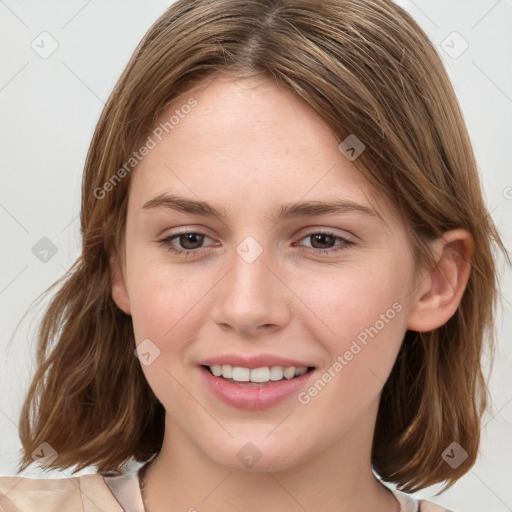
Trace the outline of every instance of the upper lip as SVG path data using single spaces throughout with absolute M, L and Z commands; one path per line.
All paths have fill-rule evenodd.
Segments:
M 313 367 L 311 364 L 276 355 L 266 354 L 253 355 L 253 356 L 233 354 L 226 354 L 222 355 L 218 355 L 204 360 L 199 364 L 206 366 L 219 365 L 228 365 L 253 369 L 263 367 L 270 367 L 275 366 L 300 368 L 301 367 Z

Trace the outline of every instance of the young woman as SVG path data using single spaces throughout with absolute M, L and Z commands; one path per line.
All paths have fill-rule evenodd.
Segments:
M 471 468 L 477 456 L 480 420 L 487 394 L 480 363 L 484 343 L 490 342 L 497 289 L 492 243 L 506 252 L 484 203 L 471 144 L 453 90 L 438 55 L 425 34 L 406 12 L 387 0 L 243 0 L 184 0 L 174 3 L 149 30 L 132 57 L 108 101 L 96 128 L 84 171 L 81 222 L 84 249 L 47 310 L 40 330 L 39 365 L 22 412 L 20 434 L 24 450 L 20 469 L 35 461 L 48 468 L 96 468 L 98 473 L 60 480 L 7 477 L 0 479 L 0 507 L 8 511 L 235 511 L 431 511 L 444 509 L 406 494 L 443 481 L 449 487 Z M 129 465 L 137 462 L 143 465 L 134 473 Z

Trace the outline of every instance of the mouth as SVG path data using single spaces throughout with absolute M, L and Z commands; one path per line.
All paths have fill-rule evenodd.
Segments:
M 316 372 L 315 367 L 303 366 L 292 366 L 280 367 L 276 366 L 264 367 L 260 366 L 253 368 L 227 365 L 212 364 L 198 366 L 206 388 L 215 398 L 234 408 L 257 411 L 276 406 L 298 394 L 313 379 Z
M 293 380 L 313 371 L 316 367 L 310 366 L 297 367 L 291 366 L 286 367 L 282 366 L 266 366 L 255 368 L 250 368 L 237 366 L 213 364 L 215 365 L 202 365 L 203 369 L 216 378 L 236 384 L 251 386 L 271 385 L 274 383 Z

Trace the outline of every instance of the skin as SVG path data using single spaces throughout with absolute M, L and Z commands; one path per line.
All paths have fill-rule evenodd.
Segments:
M 145 499 L 147 510 L 256 511 L 399 511 L 398 502 L 371 472 L 371 445 L 381 391 L 396 358 L 406 330 L 427 331 L 443 325 L 455 312 L 466 286 L 473 243 L 469 232 L 454 229 L 431 245 L 439 265 L 431 272 L 415 267 L 405 221 L 386 198 L 373 191 L 354 165 L 338 150 L 338 142 L 322 119 L 293 93 L 265 80 L 218 78 L 176 100 L 161 118 L 166 119 L 192 96 L 198 103 L 140 163 L 132 175 L 126 224 L 124 265 L 113 264 L 112 296 L 121 309 L 132 316 L 136 343 L 148 338 L 160 349 L 160 356 L 142 369 L 151 387 L 167 411 L 163 448 L 147 471 Z M 203 359 L 222 353 L 257 354 L 263 352 L 309 361 L 319 376 L 350 348 L 351 341 L 397 302 L 403 309 L 306 405 L 299 403 L 296 395 L 268 409 L 245 411 L 220 402 L 203 384 L 198 366 Z M 378 210 L 384 219 L 355 212 L 293 218 L 276 222 L 270 217 L 286 202 L 343 198 Z M 161 208 L 146 209 L 141 206 L 162 193 L 172 193 L 229 210 L 225 220 Z M 171 245 L 194 254 L 187 257 L 172 254 L 159 240 L 184 229 L 207 236 L 186 247 L 187 240 L 175 238 Z M 250 264 L 240 257 L 235 248 L 249 235 L 255 239 L 264 251 Z M 310 235 L 327 230 L 354 242 L 335 253 L 319 255 L 317 248 L 337 249 L 340 241 L 316 241 Z M 250 468 L 241 463 L 236 454 L 249 441 L 261 452 L 261 459 Z

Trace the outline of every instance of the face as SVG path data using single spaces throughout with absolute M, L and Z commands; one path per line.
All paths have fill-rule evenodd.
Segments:
M 150 135 L 155 143 L 133 173 L 127 214 L 124 279 L 112 289 L 117 304 L 132 316 L 136 343 L 140 345 L 142 367 L 149 384 L 166 410 L 166 436 L 183 439 L 207 459 L 237 469 L 249 468 L 247 456 L 262 457 L 254 469 L 269 470 L 291 468 L 329 448 L 340 447 L 348 438 L 370 445 L 381 389 L 390 372 L 405 334 L 416 275 L 404 221 L 390 203 L 373 191 L 350 160 L 338 149 L 338 142 L 320 117 L 292 93 L 266 81 L 217 79 L 180 97 L 159 120 L 173 125 Z M 342 206 L 336 211 L 298 207 L 303 203 L 335 202 Z M 209 204 L 210 209 L 189 206 L 198 201 Z M 267 381 L 258 383 L 235 380 L 248 379 Z M 170 198 L 183 200 L 180 208 Z

